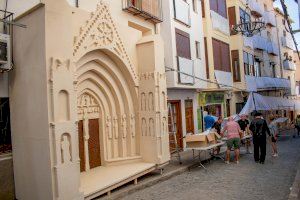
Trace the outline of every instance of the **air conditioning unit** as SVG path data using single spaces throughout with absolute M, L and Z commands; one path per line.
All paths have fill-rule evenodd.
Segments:
M 12 65 L 11 52 L 11 40 L 10 35 L 0 33 L 0 70 L 7 70 L 11 69 Z

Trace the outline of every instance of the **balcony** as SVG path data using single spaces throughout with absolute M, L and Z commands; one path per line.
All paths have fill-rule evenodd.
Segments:
M 190 26 L 191 22 L 190 15 L 190 7 L 188 3 L 186 1 L 182 0 L 173 0 L 174 6 L 174 14 L 175 19 L 185 24 L 186 25 Z
M 296 71 L 296 64 L 292 61 L 288 60 L 284 60 L 283 62 L 283 66 L 285 70 Z
M 263 17 L 264 19 L 264 21 L 266 24 L 267 25 L 274 27 L 276 26 L 276 22 L 275 15 L 271 12 L 265 12 Z
M 141 17 L 154 23 L 158 23 L 162 22 L 162 7 L 161 0 L 125 0 L 124 2 L 124 6 L 123 10 L 133 14 L 133 15 L 137 15 Z
M 233 86 L 233 80 L 232 73 L 230 72 L 222 71 L 218 70 L 214 70 L 216 80 L 220 88 L 232 88 Z
M 262 90 L 273 89 L 290 89 L 291 87 L 291 85 L 290 80 L 282 78 L 263 77 L 259 77 L 251 76 L 246 75 L 245 78 L 246 80 L 247 90 L 251 92 L 252 91 Z
M 268 41 L 264 38 L 258 35 L 254 35 L 252 38 L 253 42 L 253 48 L 256 49 L 267 51 L 267 45 Z
M 267 52 L 272 55 L 277 56 L 279 55 L 279 49 L 278 45 L 271 41 L 270 40 L 267 44 Z
M 230 35 L 229 23 L 228 19 L 227 19 L 215 12 L 211 10 L 210 12 L 211 16 L 212 24 L 213 29 L 214 29 L 223 33 L 227 35 Z
M 249 47 L 249 48 L 253 49 L 253 37 L 249 37 L 243 36 L 243 41 L 244 47 Z
M 281 37 L 282 46 L 290 49 L 293 50 L 295 49 L 295 45 L 293 39 L 291 37 L 285 36 L 287 37 Z
M 177 64 L 179 72 L 178 75 L 178 82 L 181 84 L 189 84 L 193 85 L 195 83 L 194 68 L 194 64 L 193 60 L 187 59 L 188 58 L 179 57 L 178 55 L 177 60 Z
M 262 16 L 264 12 L 264 10 L 263 6 L 254 0 L 249 0 L 249 7 L 251 10 L 251 14 L 255 16 L 256 17 L 262 17 Z

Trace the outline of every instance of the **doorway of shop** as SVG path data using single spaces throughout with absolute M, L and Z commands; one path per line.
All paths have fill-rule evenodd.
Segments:
M 193 110 L 193 100 L 192 100 L 188 99 L 190 100 L 185 100 L 185 110 L 186 126 L 186 132 L 187 134 L 190 133 L 194 134 L 194 127 Z
M 173 130 L 174 131 L 176 132 L 176 137 L 177 145 L 179 148 L 183 148 L 183 140 L 182 131 L 181 114 L 181 110 L 180 101 L 178 100 L 171 100 L 173 101 L 168 101 L 169 106 L 170 104 L 171 109 L 169 110 L 168 117 L 169 123 L 171 120 L 171 114 L 173 118 L 173 125 L 171 124 L 169 124 L 169 132 Z M 175 149 L 175 144 L 170 142 L 170 149 Z M 170 139 L 169 141 L 172 141 L 173 139 L 171 135 L 169 135 Z

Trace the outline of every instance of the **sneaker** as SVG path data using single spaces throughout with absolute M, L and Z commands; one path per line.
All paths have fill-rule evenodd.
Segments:
M 230 162 L 229 161 L 225 161 L 225 164 L 230 164 Z
M 236 161 L 236 164 L 239 164 L 239 161 Z
M 277 153 L 272 156 L 277 157 L 278 157 L 278 154 Z

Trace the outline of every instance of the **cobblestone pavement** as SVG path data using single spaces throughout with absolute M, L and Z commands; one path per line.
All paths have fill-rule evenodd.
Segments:
M 298 163 L 300 160 L 300 138 L 290 140 L 286 139 L 278 142 L 279 150 L 279 158 L 272 158 L 270 154 L 270 145 L 268 145 L 266 161 L 264 165 L 253 162 L 253 154 L 242 154 L 239 165 L 232 163 L 226 165 L 220 160 L 213 160 L 210 164 L 204 164 L 208 169 L 207 173 L 203 168 L 194 168 L 189 172 L 179 175 L 168 180 L 124 197 L 123 200 L 155 200 L 159 199 L 170 200 L 177 200 L 181 199 L 188 200 L 283 200 L 287 199 L 297 170 Z

